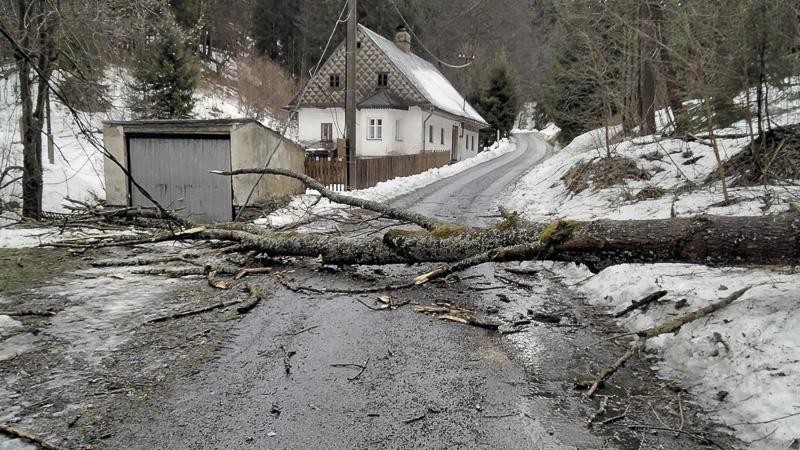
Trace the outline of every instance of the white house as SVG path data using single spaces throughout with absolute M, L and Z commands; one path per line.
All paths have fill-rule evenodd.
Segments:
M 452 160 L 462 160 L 476 154 L 479 150 L 478 130 L 489 126 L 480 115 L 433 65 L 411 52 L 411 35 L 401 28 L 393 42 L 360 25 L 358 31 L 357 52 L 357 157 L 411 154 L 433 151 L 450 151 Z M 309 148 L 333 149 L 337 140 L 345 134 L 344 102 L 345 96 L 345 46 L 342 42 L 308 84 L 298 110 L 299 140 Z

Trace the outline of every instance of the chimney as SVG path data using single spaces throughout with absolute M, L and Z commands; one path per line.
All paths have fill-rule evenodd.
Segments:
M 407 54 L 411 53 L 411 36 L 405 27 L 402 25 L 397 28 L 397 32 L 395 38 L 395 43 L 397 47 Z

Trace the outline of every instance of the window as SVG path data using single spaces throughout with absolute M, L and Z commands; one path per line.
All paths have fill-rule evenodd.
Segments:
M 440 142 L 443 146 L 445 142 L 444 137 L 444 128 L 442 128 L 440 134 Z
M 382 140 L 382 119 L 373 119 L 369 119 L 368 135 L 368 139 L 373 140 Z
M 428 131 L 429 138 L 429 142 L 432 143 L 434 142 L 433 133 L 433 126 L 431 125 L 429 125 L 429 133 Z
M 322 123 L 321 126 L 321 141 L 324 142 L 332 142 L 333 140 L 332 129 L 332 123 Z
M 471 148 L 474 152 L 475 149 L 475 135 L 471 136 Z
M 388 87 L 388 73 L 382 72 L 377 74 L 378 78 L 377 83 L 378 87 Z
M 339 88 L 340 86 L 340 75 L 338 74 L 331 74 L 329 78 L 329 87 L 334 88 Z
M 401 127 L 402 123 L 401 120 L 396 120 L 395 123 L 395 140 L 398 141 L 403 141 Z

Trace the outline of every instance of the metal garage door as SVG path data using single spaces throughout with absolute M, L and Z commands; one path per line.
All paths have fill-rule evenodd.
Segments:
M 130 172 L 134 179 L 149 192 L 151 196 L 166 209 L 181 209 L 180 214 L 200 223 L 206 223 L 218 221 L 230 221 L 232 217 L 232 189 L 230 177 L 209 174 L 209 170 L 231 170 L 230 142 L 229 138 L 164 136 L 156 137 L 146 137 L 130 136 L 128 141 Z M 131 185 L 131 202 L 133 206 L 153 206 L 151 202 L 144 197 L 135 186 Z

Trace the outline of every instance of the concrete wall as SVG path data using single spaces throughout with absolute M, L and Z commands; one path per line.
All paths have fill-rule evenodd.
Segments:
M 269 167 L 290 169 L 303 174 L 305 157 L 304 150 L 293 142 L 285 139 L 278 145 L 280 138 L 278 134 L 253 123 L 248 123 L 234 126 L 231 132 L 231 160 L 232 170 L 254 168 L 263 168 L 273 150 L 278 146 L 270 162 Z M 304 192 L 305 188 L 302 182 L 285 177 L 273 176 L 264 176 L 255 190 L 250 204 L 264 203 L 277 196 L 296 194 Z M 244 204 L 251 189 L 258 180 L 259 175 L 242 175 L 233 178 L 234 205 L 239 206 Z
M 230 134 L 231 146 L 231 169 L 262 168 L 279 141 L 279 135 L 255 123 L 244 124 L 208 127 L 191 129 L 186 127 L 143 127 L 139 126 L 128 129 L 121 125 L 103 127 L 104 144 L 110 154 L 119 160 L 123 165 L 127 165 L 127 154 L 125 133 L 180 134 Z M 260 182 L 251 199 L 251 204 L 265 202 L 275 197 L 304 192 L 305 187 L 300 181 L 278 176 L 265 176 Z M 105 170 L 106 201 L 108 205 L 119 206 L 127 206 L 129 202 L 128 180 L 124 172 L 106 157 Z M 270 163 L 270 167 L 288 168 L 300 173 L 304 172 L 305 154 L 303 149 L 294 142 L 283 139 Z M 258 175 L 234 176 L 232 183 L 233 187 L 234 205 L 238 206 L 244 203 L 253 185 L 258 180 Z
M 127 177 L 123 171 L 107 157 L 105 157 L 104 167 L 106 198 L 106 203 L 111 206 L 127 206 L 129 197 Z M 113 155 L 121 164 L 127 168 L 127 163 L 125 141 L 122 126 L 105 126 L 103 129 L 103 139 L 104 145 L 109 154 Z

